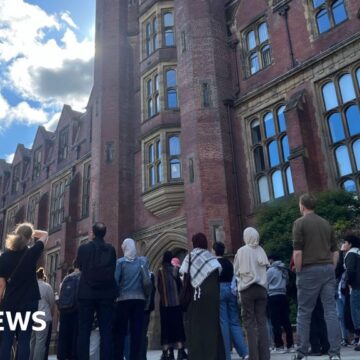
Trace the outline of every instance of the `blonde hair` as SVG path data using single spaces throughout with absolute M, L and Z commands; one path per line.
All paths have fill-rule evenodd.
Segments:
M 23 223 L 18 225 L 17 226 L 14 232 L 10 234 L 7 235 L 5 242 L 5 247 L 10 250 L 16 251 L 20 251 L 24 249 L 29 241 L 32 237 L 33 236 L 34 228 L 32 224 L 30 223 Z

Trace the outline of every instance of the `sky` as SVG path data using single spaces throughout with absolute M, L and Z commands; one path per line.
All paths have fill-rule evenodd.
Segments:
M 84 111 L 89 97 L 93 82 L 95 0 L 0 0 L 0 157 L 11 162 L 18 143 L 24 144 L 26 148 L 31 148 L 38 126 L 43 125 L 47 130 L 55 131 L 63 105 L 68 104 L 76 111 Z

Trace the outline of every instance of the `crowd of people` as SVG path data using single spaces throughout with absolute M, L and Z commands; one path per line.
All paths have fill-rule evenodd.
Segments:
M 215 242 L 209 249 L 209 241 L 203 233 L 192 235 L 192 248 L 181 262 L 170 250 L 164 252 L 160 267 L 154 275 L 147 258 L 138 254 L 135 241 L 129 237 L 122 242 L 123 256 L 117 259 L 114 247 L 105 241 L 106 225 L 98 221 L 92 226 L 93 240 L 79 247 L 72 269 L 61 283 L 57 302 L 52 288 L 46 281 L 44 268 L 36 268 L 47 239 L 47 233 L 33 228 L 29 223 L 20 224 L 6 239 L 6 250 L 0 257 L 0 288 L 1 310 L 13 314 L 40 311 L 44 311 L 45 329 L 32 332 L 31 320 L 25 331 L 12 327 L 7 318 L 3 320 L 4 330 L 1 335 L 0 360 L 10 360 L 16 342 L 16 360 L 47 360 L 54 313 L 57 307 L 59 323 L 57 342 L 57 356 L 59 360 L 115 359 L 120 360 L 146 360 L 150 314 L 155 308 L 156 290 L 158 295 L 161 332 L 162 360 L 204 360 L 230 360 L 233 347 L 242 359 L 269 360 L 272 352 L 287 353 L 294 360 L 305 358 L 308 354 L 317 355 L 328 354 L 330 360 L 340 360 L 340 347 L 354 345 L 354 350 L 360 351 L 360 238 L 351 232 L 343 237 L 340 252 L 339 244 L 329 223 L 315 212 L 315 199 L 307 194 L 300 196 L 299 209 L 302 215 L 293 223 L 293 256 L 288 267 L 276 253 L 267 255 L 261 246 L 259 232 L 251 226 L 243 231 L 244 245 L 238 250 L 232 263 L 226 255 L 225 243 Z M 296 276 L 296 296 L 294 300 L 297 306 L 296 338 L 290 321 L 289 302 L 289 289 Z

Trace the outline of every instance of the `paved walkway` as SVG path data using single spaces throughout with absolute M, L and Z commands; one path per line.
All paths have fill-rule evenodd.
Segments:
M 352 347 L 343 347 L 341 351 L 341 359 L 344 360 L 360 360 L 360 352 L 354 351 Z M 271 360 L 290 360 L 291 358 L 291 354 L 271 354 Z M 162 351 L 149 351 L 147 356 L 147 360 L 160 360 L 161 352 Z M 329 360 L 328 356 L 319 356 L 317 357 L 308 357 L 307 360 Z M 241 359 L 237 356 L 233 355 L 231 360 L 238 360 Z M 49 360 L 56 360 L 56 356 L 51 356 L 50 355 Z M 198 359 L 201 360 L 207 360 L 205 359 Z

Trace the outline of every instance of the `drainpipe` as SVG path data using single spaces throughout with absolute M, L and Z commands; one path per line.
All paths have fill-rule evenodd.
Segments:
M 288 13 L 288 12 L 290 8 L 288 4 L 287 4 L 283 6 L 278 10 L 279 15 L 284 17 L 285 21 L 286 31 L 288 40 L 289 52 L 291 60 L 291 67 L 295 67 L 297 64 L 297 62 L 294 55 L 292 42 L 289 28 Z
M 227 117 L 229 133 L 230 145 L 232 160 L 232 167 L 233 179 L 235 191 L 235 197 L 236 215 L 239 232 L 240 237 L 241 237 L 243 226 L 240 209 L 240 199 L 239 184 L 239 180 L 237 168 L 237 159 L 236 152 L 234 146 L 234 137 L 232 124 L 231 113 L 231 109 L 234 105 L 234 100 L 230 99 L 224 99 L 223 102 L 227 109 Z

